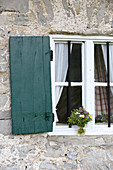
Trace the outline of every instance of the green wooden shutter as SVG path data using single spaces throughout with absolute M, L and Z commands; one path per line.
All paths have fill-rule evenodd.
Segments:
M 48 36 L 44 37 L 10 37 L 10 66 L 11 88 L 11 101 L 12 123 L 12 133 L 15 134 L 23 134 L 43 132 L 48 132 L 52 131 L 53 121 L 52 107 L 51 86 L 50 60 L 50 41 Z

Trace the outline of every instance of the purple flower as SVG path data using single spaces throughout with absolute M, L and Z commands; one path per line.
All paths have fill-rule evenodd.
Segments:
M 100 119 L 103 117 L 100 115 L 96 116 Z
M 85 109 L 84 113 L 87 114 L 87 111 Z
M 87 118 L 89 118 L 89 115 L 86 115 Z
M 79 111 L 80 113 L 83 112 L 81 108 Z

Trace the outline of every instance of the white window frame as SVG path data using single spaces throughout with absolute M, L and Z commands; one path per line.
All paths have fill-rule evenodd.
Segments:
M 55 84 L 55 43 L 58 42 L 67 42 L 67 41 L 83 43 L 82 44 L 82 83 L 74 83 L 78 86 L 79 84 L 82 85 L 82 100 L 83 98 L 82 104 L 85 108 L 86 110 L 90 112 L 90 113 L 93 117 L 93 121 L 89 122 L 86 126 L 86 135 L 98 135 L 113 134 L 113 127 L 112 123 L 110 128 L 109 129 L 107 123 L 106 125 L 100 124 L 102 125 L 95 124 L 95 87 L 99 85 L 100 86 L 106 86 L 106 83 L 98 83 L 94 82 L 94 44 L 98 43 L 102 43 L 101 44 L 108 42 L 106 41 L 113 42 L 113 37 L 107 36 L 90 36 L 70 35 L 60 35 L 56 34 L 58 35 L 50 35 L 50 46 L 52 51 L 53 49 L 53 60 L 51 63 L 51 68 L 52 96 L 53 108 L 53 112 L 55 115 L 55 120 L 53 124 L 53 132 L 50 132 L 47 134 L 52 135 L 77 135 L 77 129 L 80 128 L 74 125 L 72 128 L 69 128 L 68 125 L 56 125 L 56 119 L 55 100 L 55 87 L 57 84 L 58 83 Z M 109 84 L 112 85 L 113 85 L 113 83 Z M 64 83 L 65 85 L 67 84 L 65 83 Z

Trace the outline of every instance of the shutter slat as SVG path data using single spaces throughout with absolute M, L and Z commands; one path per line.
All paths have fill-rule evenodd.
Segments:
M 48 132 L 52 131 L 53 118 L 52 115 L 52 108 L 51 89 L 51 85 L 50 62 L 50 46 L 49 37 L 10 37 L 10 56 L 11 88 L 11 102 L 12 118 L 13 134 L 25 134 L 29 133 Z M 48 116 L 46 118 L 46 115 L 50 115 Z

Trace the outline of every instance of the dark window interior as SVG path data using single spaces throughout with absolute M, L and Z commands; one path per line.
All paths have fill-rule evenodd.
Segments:
M 74 44 L 72 45 L 71 58 L 71 65 L 70 63 L 71 67 L 70 69 L 71 75 L 71 82 L 82 82 L 82 65 L 81 48 L 81 44 Z M 67 110 L 67 88 L 69 87 L 63 87 L 63 89 L 62 94 L 58 103 L 56 107 L 57 110 L 58 120 L 59 123 L 67 123 L 67 119 L 68 115 Z M 82 107 L 82 87 L 74 86 L 72 87 L 71 88 L 71 109 L 80 107 L 81 105 Z M 67 82 L 67 78 L 66 76 L 66 80 Z

